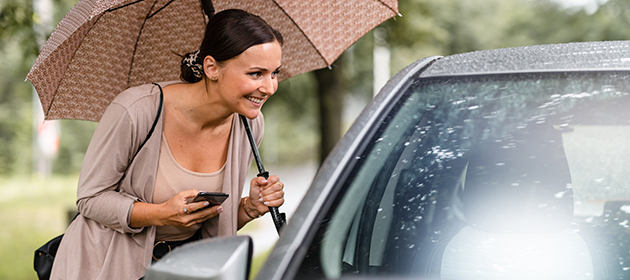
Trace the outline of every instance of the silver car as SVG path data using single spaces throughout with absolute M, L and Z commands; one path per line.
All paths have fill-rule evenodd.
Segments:
M 630 41 L 617 41 L 533 46 L 473 52 L 444 57 L 430 57 L 415 62 L 392 78 L 365 110 L 322 165 L 303 201 L 282 232 L 278 242 L 255 279 L 571 279 L 630 279 Z M 177 249 L 149 269 L 146 279 L 248 279 L 252 248 L 250 237 L 237 236 L 196 242 Z

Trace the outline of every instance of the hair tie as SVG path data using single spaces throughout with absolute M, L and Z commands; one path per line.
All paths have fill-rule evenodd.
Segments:
M 195 77 L 200 78 L 202 77 L 203 73 L 203 69 L 202 65 L 197 62 L 197 59 L 200 51 L 196 49 L 196 51 L 189 53 L 185 55 L 182 61 L 185 65 L 191 69 Z

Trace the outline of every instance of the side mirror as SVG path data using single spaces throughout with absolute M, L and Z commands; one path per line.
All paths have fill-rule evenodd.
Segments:
M 225 237 L 206 239 L 189 243 L 181 246 L 166 255 L 159 261 L 153 264 L 147 271 L 144 279 L 149 280 L 215 280 L 224 279 L 247 280 L 249 276 L 253 249 L 252 239 L 248 236 L 235 236 L 231 237 Z

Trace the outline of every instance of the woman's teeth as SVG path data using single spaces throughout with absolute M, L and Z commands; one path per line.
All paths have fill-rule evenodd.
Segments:
M 265 99 L 261 99 L 252 97 L 246 97 L 248 100 L 258 104 L 261 104 L 264 100 Z

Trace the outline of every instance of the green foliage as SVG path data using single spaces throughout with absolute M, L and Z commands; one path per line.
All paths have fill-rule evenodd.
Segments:
M 0 61 L 3 61 L 0 65 L 0 175 L 30 174 L 32 164 L 32 108 L 33 90 L 31 84 L 24 81 L 29 69 L 38 53 L 37 43 L 34 39 L 36 35 L 33 27 L 34 21 L 32 1 L 24 0 L 2 0 L 0 4 Z
M 630 38 L 630 31 L 627 27 L 630 23 L 630 1 L 626 0 L 610 0 L 596 11 L 591 17 L 590 22 L 583 20 L 584 31 L 584 35 L 583 41 L 619 40 L 626 40 Z
M 25 54 L 18 41 L 10 41 L 1 43 L 0 56 L 0 98 L 0 175 L 7 175 L 17 173 L 25 173 L 30 171 L 31 155 L 31 112 L 32 87 L 29 83 L 24 82 L 28 69 L 27 65 L 24 58 Z
M 347 94 L 355 96 L 365 101 L 366 105 L 373 96 L 373 79 L 372 64 L 374 41 L 372 31 L 365 36 L 360 39 L 348 50 L 343 54 L 345 55 L 341 58 L 346 60 L 344 66 L 346 69 L 346 80 L 348 84 L 346 87 Z
M 97 123 L 88 121 L 76 120 L 60 120 L 62 134 L 60 136 L 60 144 L 58 153 L 53 165 L 53 173 L 58 174 L 74 174 L 79 172 L 82 164 L 84 155 L 96 127 Z
M 11 43 L 18 42 L 21 47 L 21 57 L 26 57 L 30 58 L 36 56 L 38 52 L 38 47 L 36 41 L 32 38 L 35 38 L 35 32 L 33 28 L 33 10 L 32 1 L 22 0 L 3 0 L 0 3 L 0 49 L 5 49 L 7 43 Z
M 580 41 L 625 40 L 630 39 L 630 31 L 626 27 L 630 18 L 630 0 L 610 0 L 591 15 L 582 9 L 563 9 L 557 2 L 550 0 L 513 1 L 495 0 L 478 0 L 474 1 L 458 0 L 444 0 L 440 1 L 424 0 L 410 0 L 408 1 L 399 1 L 399 10 L 403 16 L 384 23 L 390 30 L 390 44 L 393 52 L 392 69 L 394 73 L 415 60 L 432 55 L 447 55 L 478 50 L 541 44 L 560 43 Z
M 277 91 L 265 104 L 262 109 L 265 119 L 265 136 L 261 145 L 261 155 L 264 161 L 272 163 L 289 164 L 300 162 L 316 157 L 314 149 L 316 145 L 317 125 L 316 117 L 319 109 L 316 104 L 315 80 L 312 73 L 305 73 L 280 83 Z
M 38 53 L 38 47 L 34 27 L 37 17 L 33 15 L 33 0 L 3 0 L 0 4 L 0 66 L 0 175 L 9 175 L 30 174 L 33 164 L 33 155 L 32 151 L 33 143 L 33 107 L 32 103 L 34 91 L 32 85 L 24 80 Z M 75 173 L 79 171 L 83 156 L 96 124 L 82 121 L 71 121 L 65 120 L 61 122 L 62 131 L 59 152 L 52 167 L 55 173 L 66 174 Z M 55 21 L 58 22 L 77 1 L 71 0 L 55 0 Z
M 564 9 L 552 0 L 531 0 L 525 1 L 507 0 L 399 0 L 399 9 L 402 16 L 391 19 L 379 26 L 387 31 L 387 41 L 392 53 L 392 75 L 415 60 L 432 55 L 446 55 L 483 49 L 577 41 L 614 40 L 630 39 L 630 29 L 626 28 L 630 20 L 630 0 L 609 0 L 591 15 L 580 8 Z M 0 7 L 0 119 L 0 174 L 28 173 L 32 165 L 31 139 L 32 89 L 28 82 L 23 82 L 37 52 L 33 25 L 37 18 L 33 16 L 33 0 L 0 0 Z M 312 74 L 307 73 L 280 83 L 278 91 L 263 108 L 267 123 L 266 134 L 261 150 L 266 161 L 281 163 L 292 163 L 317 157 L 318 117 L 316 82 Z M 342 57 L 348 100 L 357 103 L 366 103 L 372 98 L 372 51 L 374 44 L 373 34 L 369 33 L 355 43 Z M 61 124 L 60 150 L 52 168 L 55 173 L 66 174 L 77 172 L 95 125 L 89 122 L 63 120 Z M 68 10 L 75 4 L 77 0 L 53 0 L 55 22 L 59 22 Z

